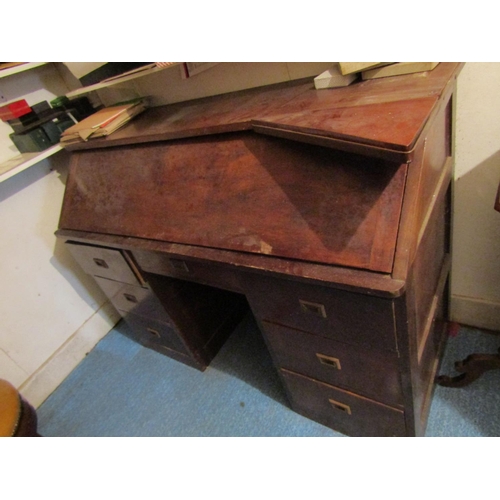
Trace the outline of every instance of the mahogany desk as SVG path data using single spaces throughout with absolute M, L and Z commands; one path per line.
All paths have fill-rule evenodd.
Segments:
M 452 165 L 452 109 L 460 63 L 442 63 L 431 72 L 355 83 L 346 88 L 316 91 L 311 80 L 265 87 L 152 109 L 110 137 L 74 146 L 58 233 L 87 272 L 93 276 L 132 328 L 136 341 L 203 371 L 249 306 L 256 317 L 293 409 L 310 418 L 352 436 L 411 436 L 424 434 L 435 376 L 444 346 L 449 266 L 449 190 Z

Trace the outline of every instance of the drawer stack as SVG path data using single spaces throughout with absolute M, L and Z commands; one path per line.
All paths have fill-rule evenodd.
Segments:
M 249 274 L 246 282 L 248 299 L 261 328 L 289 397 L 293 410 L 349 436 L 402 436 L 406 434 L 401 383 L 392 304 L 391 300 L 319 286 Z M 273 296 L 272 302 L 265 299 Z
M 135 340 L 146 346 L 163 353 L 165 349 L 175 350 L 177 353 L 188 354 L 186 347 L 172 325 L 171 319 L 150 289 L 128 284 L 116 282 L 98 277 L 94 278 L 133 331 Z
M 74 257 L 84 270 L 91 275 L 130 327 L 132 339 L 156 351 L 201 370 L 205 369 L 248 308 L 246 301 L 243 296 L 197 284 L 143 272 L 126 251 L 91 245 L 67 242 L 67 246 Z
M 86 273 L 92 275 L 100 287 L 130 327 L 132 338 L 147 347 L 180 360 L 189 357 L 189 352 L 183 340 L 172 324 L 170 317 L 145 281 L 143 277 L 123 251 L 108 248 L 71 243 L 67 243 L 67 248 Z

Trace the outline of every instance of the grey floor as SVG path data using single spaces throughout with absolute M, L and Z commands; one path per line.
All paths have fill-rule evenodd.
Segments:
M 193 436 L 276 436 L 345 437 L 340 434 L 291 411 L 260 334 L 252 317 L 248 315 L 234 332 L 206 371 L 201 373 L 135 343 L 122 334 L 128 327 L 122 322 L 101 341 L 38 410 L 40 433 L 45 436 Z M 459 389 L 437 387 L 432 402 L 426 436 L 500 436 L 500 370 L 489 372 L 470 386 Z M 457 336 L 449 339 L 440 373 L 455 375 L 453 363 L 473 352 L 496 352 L 500 346 L 500 337 L 474 329 L 462 327 Z

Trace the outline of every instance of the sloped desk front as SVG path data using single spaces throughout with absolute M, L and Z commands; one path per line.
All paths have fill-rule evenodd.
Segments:
M 108 139 L 74 147 L 58 235 L 65 240 L 74 256 L 96 280 L 131 326 L 137 341 L 203 371 L 249 306 L 258 322 L 293 410 L 351 436 L 423 435 L 435 375 L 443 349 L 449 257 L 449 189 L 452 161 L 452 101 L 460 65 L 441 63 L 432 73 L 356 83 L 349 88 L 316 91 L 310 82 L 295 82 L 154 109 Z

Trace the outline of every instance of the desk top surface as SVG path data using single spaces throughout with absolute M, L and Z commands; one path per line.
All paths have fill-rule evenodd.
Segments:
M 221 95 L 149 109 L 141 116 L 107 138 L 69 146 L 69 150 L 97 148 L 168 140 L 227 132 L 247 130 L 299 139 L 308 136 L 321 139 L 328 145 L 328 141 L 344 141 L 366 147 L 406 153 L 411 151 L 449 81 L 457 76 L 462 65 L 458 63 L 440 63 L 433 71 L 355 82 L 347 87 L 331 89 L 316 90 L 312 79 L 296 81 Z

